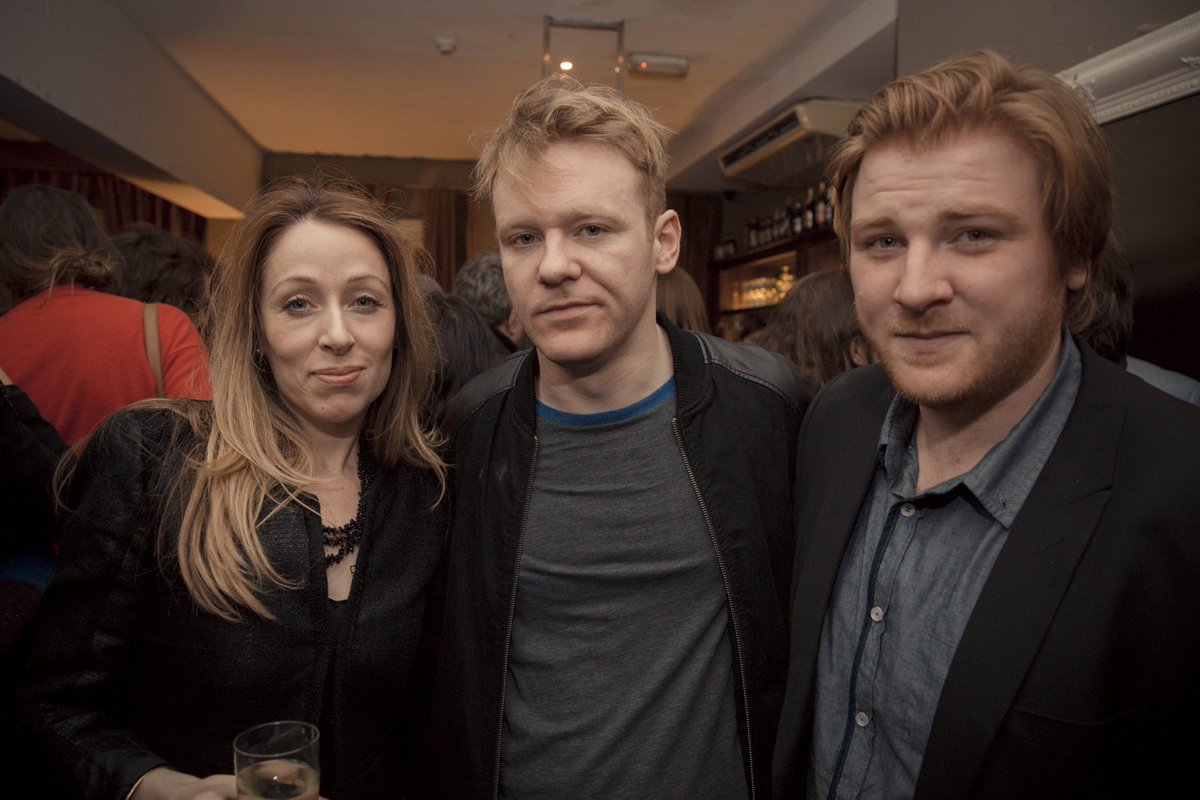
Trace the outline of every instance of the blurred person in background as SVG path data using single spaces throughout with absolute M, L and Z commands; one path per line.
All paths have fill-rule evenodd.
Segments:
M 404 795 L 415 721 L 425 692 L 413 684 L 427 597 L 444 541 L 442 497 L 445 469 L 419 413 L 437 363 L 432 333 L 407 247 L 377 202 L 353 187 L 297 179 L 272 184 L 251 201 L 213 280 L 213 301 L 220 310 L 208 326 L 214 391 L 212 401 L 152 400 L 113 416 L 94 434 L 64 495 L 70 514 L 16 712 L 22 777 L 36 784 L 29 796 L 101 798 L 237 798 L 230 767 L 232 738 L 251 725 L 281 719 L 303 720 L 320 726 L 321 794 L 333 800 L 390 800 Z
M 454 293 L 471 304 L 480 314 L 510 353 L 529 347 L 529 341 L 525 334 L 523 326 L 514 309 L 506 288 L 499 253 L 495 251 L 485 251 L 464 264 L 458 272 L 455 280 Z
M 112 244 L 121 256 L 119 293 L 123 296 L 149 303 L 164 303 L 185 311 L 199 328 L 208 302 L 209 282 L 216 260 L 200 245 L 175 234 L 161 230 L 148 223 L 140 222 L 128 226 L 112 237 Z
M 711 333 L 708 316 L 703 297 L 695 281 L 689 273 L 681 267 L 677 267 L 669 272 L 658 277 L 656 288 L 656 309 L 663 313 L 680 329 Z
M 755 340 L 758 345 L 788 357 L 815 387 L 819 388 L 842 372 L 874 362 L 873 351 L 859 329 L 854 309 L 853 291 L 847 272 L 839 269 L 810 274 L 800 278 L 779 303 L 772 309 L 770 318 Z
M 469 380 L 503 361 L 509 353 L 474 307 L 460 296 L 427 291 L 426 296 L 430 317 L 435 329 L 438 349 L 438 365 L 434 391 L 430 399 L 429 420 L 439 424 L 447 401 Z
M 210 393 L 206 350 L 196 327 L 183 311 L 163 304 L 148 322 L 142 303 L 118 295 L 120 262 L 86 201 L 79 194 L 43 185 L 26 185 L 11 190 L 0 206 L 0 363 L 67 443 L 74 445 L 86 437 L 105 416 L 130 403 L 159 395 L 187 398 L 208 398 Z M 158 375 L 153 366 L 153 352 L 158 352 Z M 157 325 L 157 336 L 146 335 Z
M 1131 356 L 1128 352 L 1134 323 L 1133 312 L 1134 299 L 1133 270 L 1124 249 L 1111 235 L 1103 257 L 1106 265 L 1088 285 L 1087 290 L 1093 297 L 1097 310 L 1095 317 L 1081 335 L 1099 355 L 1123 367 L 1151 385 L 1194 405 L 1200 405 L 1200 382 L 1188 376 Z
M 54 560 L 53 546 L 58 538 L 59 525 L 51 489 L 56 465 L 67 449 L 67 445 L 19 387 L 13 384 L 0 364 L 0 480 L 0 507 L 5 508 L 6 518 L 0 537 L 0 698 L 8 697 L 24 662 L 40 598 L 53 572 Z

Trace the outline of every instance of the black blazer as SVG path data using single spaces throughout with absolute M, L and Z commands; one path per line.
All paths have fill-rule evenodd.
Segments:
M 1200 411 L 1148 386 L 1079 345 L 1083 355 L 1082 386 L 1065 429 L 1012 528 L 964 632 L 945 681 L 915 791 L 916 798 L 1066 798 L 1195 796 L 1200 787 L 1200 574 Z M 881 367 L 849 372 L 814 399 L 801 433 L 797 473 L 797 554 L 794 570 L 789 681 L 774 762 L 778 797 L 803 797 L 810 757 L 815 664 L 824 617 L 841 559 L 873 475 L 881 425 L 894 393 Z
M 82 497 L 67 525 L 58 570 L 47 591 L 34 652 L 19 701 L 20 743 L 29 750 L 21 773 L 35 777 L 38 797 L 123 798 L 142 773 L 164 764 L 198 776 L 232 772 L 232 739 L 240 730 L 262 722 L 291 718 L 319 723 L 327 710 L 333 729 L 322 729 L 322 761 L 334 774 L 322 775 L 321 795 L 335 799 L 394 798 L 403 794 L 405 757 L 413 745 L 404 739 L 415 714 L 410 682 L 422 632 L 428 590 L 441 556 L 445 530 L 435 477 L 410 466 L 382 469 L 366 498 L 365 530 L 345 618 L 335 638 L 330 632 L 322 534 L 319 516 L 292 503 L 263 523 L 259 533 L 273 565 L 302 588 L 267 590 L 264 601 L 276 620 L 264 620 L 246 611 L 242 622 L 230 623 L 194 607 L 176 571 L 156 564 L 155 541 L 161 516 L 177 520 L 165 507 L 161 477 L 178 470 L 192 438 L 175 441 L 170 412 L 120 412 L 94 436 L 81 460 Z M 324 708 L 330 679 L 332 709 Z M 165 552 L 175 552 L 171 535 Z

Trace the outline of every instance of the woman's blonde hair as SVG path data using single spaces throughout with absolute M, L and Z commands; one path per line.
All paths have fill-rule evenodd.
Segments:
M 269 493 L 281 499 L 273 513 L 286 504 L 300 502 L 300 487 L 313 483 L 314 457 L 294 413 L 282 401 L 263 356 L 259 301 L 263 265 L 282 232 L 303 220 L 312 219 L 349 227 L 373 240 L 388 266 L 396 310 L 395 349 L 390 377 L 384 390 L 368 410 L 363 433 L 364 445 L 376 463 L 389 468 L 403 461 L 435 470 L 444 488 L 445 472 L 433 430 L 423 426 L 419 413 L 437 367 L 434 337 L 417 279 L 417 246 L 405 240 L 385 208 L 352 183 L 317 177 L 285 179 L 268 185 L 253 198 L 227 244 L 214 275 L 206 331 L 211 360 L 213 399 L 211 416 L 196 411 L 197 405 L 175 404 L 169 406 L 188 419 L 198 438 L 197 448 L 174 490 L 183 510 L 177 548 L 167 553 L 160 534 L 159 562 L 174 557 L 190 595 L 201 609 L 230 620 L 239 619 L 242 609 L 270 617 L 258 594 L 267 585 L 295 587 L 270 564 L 257 533 Z

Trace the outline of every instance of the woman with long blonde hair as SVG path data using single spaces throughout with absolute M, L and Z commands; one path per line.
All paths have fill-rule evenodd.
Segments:
M 430 584 L 442 547 L 444 466 L 419 413 L 437 364 L 433 339 L 409 246 L 384 209 L 356 188 L 313 178 L 272 184 L 251 201 L 214 276 L 207 332 L 212 364 L 213 401 L 152 401 L 112 416 L 92 439 L 65 494 L 70 516 L 18 712 L 42 782 L 49 774 L 67 780 L 62 793 L 90 798 L 236 798 L 230 744 L 237 732 L 258 723 L 289 718 L 317 724 L 321 731 L 321 795 L 330 798 L 393 798 L 403 793 L 414 695 L 413 678 Z

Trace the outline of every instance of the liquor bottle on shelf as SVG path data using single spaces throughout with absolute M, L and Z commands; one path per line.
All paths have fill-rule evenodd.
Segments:
M 797 198 L 789 198 L 789 213 L 791 229 L 791 235 L 798 235 L 802 233 L 804 229 L 803 224 L 803 208 L 801 203 Z
M 747 233 L 748 249 L 755 249 L 759 244 L 758 233 L 759 222 L 757 216 L 747 223 Z
M 818 186 L 815 209 L 814 220 L 815 227 L 822 229 L 827 227 L 829 223 L 828 213 L 827 190 L 825 181 L 821 181 Z
M 813 230 L 815 222 L 815 195 L 813 186 L 807 188 L 803 211 L 803 229 L 806 231 Z
M 826 185 L 824 195 L 827 209 L 826 213 L 827 227 L 832 227 L 834 219 L 834 207 L 832 199 L 833 194 L 831 184 Z

